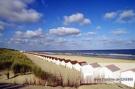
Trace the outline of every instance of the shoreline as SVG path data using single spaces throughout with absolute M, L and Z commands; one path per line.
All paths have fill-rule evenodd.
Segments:
M 68 60 L 69 59 L 74 61 L 75 60 L 79 62 L 84 61 L 90 64 L 93 63 L 97 63 L 101 65 L 101 66 L 105 66 L 113 64 L 117 66 L 122 70 L 120 71 L 124 71 L 130 69 L 135 68 L 135 64 L 134 66 L 135 62 L 135 60 L 130 60 L 126 59 L 128 60 L 122 59 L 118 59 L 106 58 L 92 57 L 81 56 L 71 55 L 48 55 L 51 56 L 60 58 L 64 58 Z
M 116 58 L 112 57 L 114 58 L 110 57 L 107 57 L 103 56 L 105 57 L 101 56 L 90 56 L 82 55 L 78 55 L 70 54 L 72 55 L 66 54 L 47 54 L 45 55 L 50 55 L 51 56 L 63 58 L 68 59 L 75 60 L 75 57 L 76 59 L 77 57 L 77 61 L 81 61 L 79 60 L 78 59 L 82 59 L 80 60 L 83 61 L 87 61 L 89 57 L 90 60 L 88 61 L 93 61 L 90 59 L 94 58 L 92 59 L 97 59 L 101 60 L 112 61 L 113 60 L 115 62 L 120 62 L 129 63 L 129 62 L 133 63 L 134 62 L 135 64 L 135 57 L 134 59 L 126 58 L 122 59 L 124 58 Z M 84 59 L 85 60 L 82 60 L 83 57 Z M 44 54 L 44 53 L 43 52 L 43 54 Z M 87 59 L 85 59 L 85 58 L 86 58 Z M 98 61 L 99 60 L 97 60 L 97 61 Z M 105 62 L 106 61 L 104 61 L 104 62 Z
M 109 59 L 120 59 L 120 60 L 135 60 L 135 58 L 134 57 L 129 57 L 129 56 L 117 56 L 117 55 L 83 55 L 83 54 L 63 54 L 63 53 L 53 53 L 53 54 L 45 53 L 45 54 L 47 54 L 47 55 L 66 55 L 66 56 L 82 56 L 82 57 L 93 57 L 93 58 L 109 58 Z M 133 56 L 135 56 L 134 54 Z M 43 53 L 44 54 L 44 53 Z

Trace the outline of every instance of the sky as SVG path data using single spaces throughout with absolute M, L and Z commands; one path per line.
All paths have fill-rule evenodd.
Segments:
M 87 50 L 120 49 L 135 49 L 135 0 L 0 0 L 0 47 L 5 48 L 10 48 L 22 50 Z

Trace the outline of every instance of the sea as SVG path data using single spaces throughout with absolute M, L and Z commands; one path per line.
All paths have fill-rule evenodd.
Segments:
M 41 52 L 51 54 L 57 54 L 72 55 L 76 55 L 85 56 L 100 57 L 114 58 L 127 59 L 135 60 L 135 49 L 114 49 L 116 50 L 112 49 L 114 50 L 51 50 L 39 51 L 37 52 Z

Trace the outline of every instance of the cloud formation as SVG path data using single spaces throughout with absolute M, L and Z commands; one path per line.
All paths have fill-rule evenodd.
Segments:
M 92 35 L 96 35 L 96 32 L 87 32 L 86 35 L 91 36 Z
M 135 11 L 133 10 L 124 10 L 120 11 L 110 12 L 105 13 L 104 17 L 105 19 L 114 20 L 117 22 L 124 23 L 131 22 L 135 21 Z
M 39 20 L 41 16 L 41 13 L 40 13 L 33 9 L 29 8 L 28 9 L 28 4 L 30 4 L 34 1 L 32 0 L 0 0 L 0 18 L 4 19 L 3 20 L 15 22 L 35 22 Z
M 65 36 L 74 35 L 78 35 L 80 32 L 80 30 L 76 28 L 69 28 L 63 27 L 59 27 L 57 28 L 51 29 L 50 28 L 49 33 L 52 34 L 59 36 Z
M 74 14 L 73 14 L 69 16 L 64 16 L 64 24 L 67 25 L 73 23 L 78 23 L 83 25 L 90 24 L 91 24 L 91 20 L 83 16 L 85 15 L 81 13 L 76 13 Z
M 3 31 L 4 30 L 4 26 L 0 24 L 0 31 Z
M 43 35 L 43 30 L 40 28 L 39 28 L 35 30 L 28 30 L 24 32 L 25 31 L 16 31 L 14 35 L 10 40 L 9 43 L 13 43 L 20 44 L 30 43 L 37 42 L 37 40 L 38 40 L 43 37 L 44 33 Z M 26 44 L 28 45 L 30 44 Z
M 112 30 L 112 34 L 117 35 L 122 35 L 127 33 L 127 31 L 125 29 L 119 28 L 117 29 L 113 31 Z
M 15 32 L 15 36 L 21 38 L 19 37 L 24 38 L 37 38 L 42 37 L 43 31 L 41 28 L 36 29 L 38 30 L 27 30 L 26 32 L 18 31 Z
M 117 15 L 117 13 L 115 12 L 107 12 L 106 14 L 105 12 L 104 18 L 107 19 L 112 19 L 116 17 Z
M 96 30 L 100 30 L 102 28 L 99 24 L 96 28 Z
M 123 22 L 130 22 L 134 20 L 135 20 L 135 12 L 132 10 L 126 10 L 122 12 L 119 14 L 119 16 L 118 21 Z

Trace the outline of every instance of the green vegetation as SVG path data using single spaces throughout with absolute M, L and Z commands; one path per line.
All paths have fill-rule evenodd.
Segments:
M 11 70 L 15 73 L 13 74 L 21 73 L 25 74 L 25 73 L 33 71 L 32 70 L 32 66 L 34 65 L 31 60 L 29 60 L 26 56 L 19 52 L 15 50 L 7 49 L 0 49 L 0 70 L 6 70 L 4 69 L 9 70 Z
M 14 74 L 14 76 L 21 74 L 32 73 L 41 80 L 46 81 L 47 81 L 48 85 L 55 86 L 60 85 L 59 81 L 58 83 L 56 82 L 60 80 L 58 80 L 58 78 L 51 74 L 42 70 L 37 66 L 28 58 L 24 54 L 19 52 L 20 51 L 9 49 L 7 49 L 3 48 L 5 49 L 0 49 L 0 71 L 4 70 L 8 70 L 7 71 L 6 75 L 9 80 L 9 71 L 12 71 Z
M 26 78 L 25 84 L 37 85 L 50 85 L 50 86 L 32 86 L 32 88 L 31 89 L 34 87 L 36 88 L 34 89 L 38 89 L 39 87 L 43 87 L 41 88 L 39 89 L 50 89 L 85 89 L 120 89 L 134 89 L 123 85 L 117 84 L 106 84 L 88 85 L 81 85 L 80 87 L 80 76 L 81 76 L 79 72 L 75 70 L 66 68 L 63 66 L 57 65 L 49 62 L 45 60 L 39 60 L 41 59 L 33 55 L 29 54 L 26 53 L 25 55 L 16 50 L 6 49 L 0 49 L 0 71 L 5 70 L 7 70 L 7 72 L 5 73 L 9 81 L 10 77 L 9 74 L 10 72 L 8 71 L 13 71 L 13 72 L 15 75 L 24 74 L 29 72 L 34 74 L 35 75 L 32 79 L 34 80 L 30 80 Z M 19 81 L 21 81 L 22 75 L 21 78 L 18 78 Z M 31 76 L 25 75 L 22 76 L 26 76 L 30 77 Z M 51 86 L 56 86 L 58 87 L 49 87 Z M 15 77 L 16 78 L 20 76 Z M 35 77 L 36 75 L 36 79 Z M 28 56 L 25 56 L 26 55 Z

